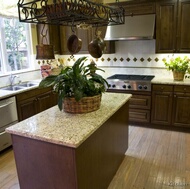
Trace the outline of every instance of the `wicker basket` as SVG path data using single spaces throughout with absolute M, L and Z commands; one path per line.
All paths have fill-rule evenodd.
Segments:
M 185 72 L 181 72 L 173 71 L 173 77 L 175 81 L 183 81 L 184 79 Z
M 65 98 L 63 104 L 64 110 L 65 112 L 74 113 L 86 113 L 98 110 L 100 108 L 101 100 L 101 95 L 95 95 L 97 96 L 88 97 L 84 97 L 79 101 L 77 102 L 74 97 L 70 98 Z

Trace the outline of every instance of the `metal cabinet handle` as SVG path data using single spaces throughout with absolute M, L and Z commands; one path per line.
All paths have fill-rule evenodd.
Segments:
M 6 107 L 7 106 L 13 103 L 13 101 L 11 101 L 9 102 L 4 104 L 0 106 L 0 108 Z
M 4 131 L 0 133 L 0 136 L 6 133 L 5 131 Z

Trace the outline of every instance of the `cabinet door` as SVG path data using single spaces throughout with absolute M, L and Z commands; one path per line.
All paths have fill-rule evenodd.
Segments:
M 172 114 L 173 93 L 173 86 L 163 85 L 153 85 L 152 88 L 153 88 L 152 97 L 152 101 L 151 118 L 151 123 L 156 124 L 165 125 L 169 125 L 171 124 Z
M 179 1 L 178 14 L 178 20 L 177 37 L 177 52 L 184 53 L 189 53 L 190 51 L 190 18 L 190 0 L 181 0 Z
M 78 54 L 89 54 L 88 47 L 89 43 L 91 42 L 94 37 L 92 32 L 92 28 L 91 28 L 87 30 L 83 29 L 77 29 L 77 32 L 76 33 L 78 37 L 82 40 L 82 47 Z
M 60 54 L 60 30 L 58 25 L 51 25 L 37 24 L 37 34 L 38 44 L 49 44 L 53 45 L 55 55 L 56 54 Z M 46 37 L 42 37 L 45 35 L 46 33 Z
M 88 54 L 88 45 L 92 39 L 92 29 L 87 30 L 79 29 L 74 28 L 74 34 L 78 36 L 77 37 L 81 39 L 82 41 L 82 47 L 80 51 L 79 50 L 78 54 Z M 70 26 L 60 26 L 60 36 L 61 50 L 61 54 L 66 55 L 72 54 L 68 51 L 67 45 L 67 42 L 69 38 L 73 33 Z
M 176 20 L 177 12 L 177 0 L 167 0 L 165 1 L 161 1 L 157 2 L 156 7 L 156 52 L 159 53 L 172 53 L 176 51 L 176 30 L 177 18 Z
M 190 97 L 190 93 L 178 93 L 178 92 L 174 94 L 174 100 L 173 117 L 173 121 L 172 125 L 182 127 L 190 127 Z
M 68 50 L 67 45 L 67 41 L 70 36 L 71 35 L 72 35 L 71 27 L 67 26 L 60 26 L 60 39 L 61 53 L 63 55 L 69 55 L 70 53 Z
M 49 36 L 50 44 L 52 44 L 54 48 L 54 53 L 56 54 L 60 54 L 61 50 L 60 41 L 60 26 L 58 25 L 49 25 Z
M 38 113 L 43 111 L 51 107 L 52 107 L 53 102 L 52 101 L 52 92 L 50 91 L 41 95 L 39 95 L 36 97 L 37 103 L 37 109 Z
M 34 97 L 30 98 L 20 101 L 17 101 L 18 118 L 19 121 L 21 121 L 30 117 L 36 114 L 37 113 L 37 109 L 36 98 Z

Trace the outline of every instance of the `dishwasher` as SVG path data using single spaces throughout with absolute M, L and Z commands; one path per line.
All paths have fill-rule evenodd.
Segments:
M 18 122 L 18 117 L 17 112 L 16 101 L 15 97 L 11 97 L 1 100 L 0 101 L 0 151 L 1 151 L 12 145 L 11 135 L 10 134 L 5 132 L 5 129 L 10 126 Z

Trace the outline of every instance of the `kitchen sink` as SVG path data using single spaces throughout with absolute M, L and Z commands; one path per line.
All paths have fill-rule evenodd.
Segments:
M 22 87 L 28 87 L 37 86 L 39 84 L 33 83 L 27 82 L 29 83 L 22 83 L 17 86 Z
M 2 90 L 15 91 L 23 89 L 23 87 L 17 86 L 12 86 L 8 87 L 2 88 Z
M 28 88 L 35 86 L 38 86 L 38 83 L 33 82 L 35 83 L 31 82 L 23 82 L 25 83 L 21 83 L 13 86 L 9 86 L 7 87 L 1 88 L 1 90 L 14 91 L 22 90 Z

